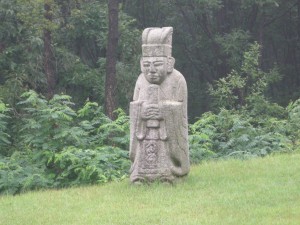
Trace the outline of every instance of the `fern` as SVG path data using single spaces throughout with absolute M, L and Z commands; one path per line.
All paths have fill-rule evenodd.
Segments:
M 196 162 L 213 157 L 224 158 L 231 157 L 244 159 L 245 158 L 263 156 L 276 152 L 288 152 L 293 149 L 291 139 L 288 135 L 290 129 L 286 118 L 273 117 L 266 114 L 261 115 L 257 114 L 254 118 L 247 110 L 243 108 L 239 110 L 230 110 L 222 109 L 218 114 L 206 113 L 197 121 L 194 124 L 190 125 L 190 141 L 191 161 Z M 268 102 L 264 102 L 266 108 L 270 107 Z
M 23 142 L 31 149 L 42 150 L 61 151 L 65 145 L 69 145 L 82 146 L 87 144 L 85 139 L 88 135 L 88 132 L 79 126 L 75 126 L 75 120 L 77 116 L 76 112 L 70 106 L 75 105 L 70 101 L 71 97 L 64 95 L 55 95 L 51 100 L 47 101 L 43 96 L 38 96 L 34 91 L 30 91 L 23 94 L 22 96 L 27 98 L 18 104 L 25 106 L 23 116 L 23 125 L 21 131 L 21 137 Z
M 101 125 L 97 130 L 100 135 L 100 140 L 102 145 L 107 145 L 121 148 L 122 149 L 129 149 L 129 118 L 122 109 L 118 109 L 114 112 L 117 114 L 117 119 L 113 121 L 110 121 L 106 123 Z
M 55 179 L 55 186 L 62 187 L 68 185 L 75 185 L 91 183 L 104 183 L 113 180 L 117 180 L 126 177 L 128 172 L 130 163 L 126 151 L 122 151 L 121 149 L 107 146 L 105 147 L 99 147 L 95 149 L 85 149 L 85 150 L 72 147 L 65 148 L 61 153 L 57 153 L 53 159 L 53 163 L 56 171 L 60 171 Z
M 28 154 L 16 152 L 10 157 L 6 157 L 0 158 L 0 193 L 9 194 L 15 194 L 31 190 L 45 188 L 51 186 L 52 181 L 49 178 L 45 172 L 45 164 L 35 162 Z
M 288 121 L 289 129 L 290 133 L 289 134 L 291 137 L 293 142 L 294 148 L 299 149 L 300 144 L 299 139 L 300 141 L 300 99 L 290 103 L 287 107 L 286 109 L 288 113 Z
M 104 115 L 102 108 L 96 103 L 88 102 L 81 108 L 77 111 L 73 110 L 73 104 L 70 97 L 65 95 L 56 95 L 49 101 L 32 91 L 22 94 L 22 101 L 18 103 L 19 109 L 19 114 L 21 121 L 21 127 L 18 131 L 21 138 L 18 143 L 18 147 L 22 153 L 15 153 L 12 157 L 8 157 L 0 161 L 0 193 L 18 193 L 28 190 L 46 187 L 65 187 L 73 185 L 77 185 L 99 183 L 122 179 L 127 176 L 130 162 L 128 158 L 129 138 L 129 121 L 128 117 L 124 111 L 120 109 L 116 110 L 117 118 L 114 122 Z M 0 127 L 2 124 L 8 127 L 6 121 L 1 120 Z
M 10 110 L 10 108 L 8 108 L 6 104 L 4 104 L 0 99 L 0 154 L 5 154 L 6 152 L 5 150 L 8 148 L 11 143 L 10 138 L 11 137 L 9 133 L 8 132 L 8 120 L 12 119 L 11 118 L 9 114 Z

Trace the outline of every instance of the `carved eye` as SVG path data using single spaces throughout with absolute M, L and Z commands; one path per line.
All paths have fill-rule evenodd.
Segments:
M 147 68 L 148 67 L 150 67 L 150 64 L 148 63 L 143 63 L 143 66 Z
M 154 62 L 154 66 L 157 67 L 164 65 L 163 64 L 163 62 Z

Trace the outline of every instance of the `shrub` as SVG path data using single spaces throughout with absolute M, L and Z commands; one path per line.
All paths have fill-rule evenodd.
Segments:
M 30 154 L 18 152 L 14 152 L 14 154 L 10 157 L 4 157 L 0 158 L 0 193 L 5 194 L 15 194 L 23 192 L 30 190 L 40 189 L 42 188 L 51 187 L 52 183 L 51 177 L 45 172 L 45 165 L 39 162 L 32 159 Z
M 110 181 L 122 179 L 127 175 L 129 168 L 128 152 L 120 149 L 116 147 L 106 146 L 104 147 L 99 147 L 95 149 L 81 149 L 74 147 L 69 147 L 65 148 L 62 152 L 55 154 L 53 158 L 48 162 L 48 166 L 51 166 L 53 171 L 56 173 L 54 186 L 61 187 L 73 185 L 91 184 L 100 183 L 104 183 Z
M 290 103 L 287 107 L 288 117 L 288 123 L 290 130 L 289 136 L 290 136 L 292 140 L 295 147 L 295 148 L 300 149 L 300 108 L 300 99 Z
M 130 163 L 128 158 L 129 140 L 129 120 L 124 111 L 120 109 L 116 110 L 117 118 L 114 122 L 104 115 L 102 108 L 96 103 L 92 102 L 88 102 L 81 108 L 76 111 L 72 108 L 75 104 L 71 102 L 71 97 L 66 95 L 55 95 L 51 100 L 47 100 L 33 91 L 29 91 L 22 95 L 23 100 L 18 104 L 19 108 L 20 127 L 21 128 L 16 135 L 21 137 L 18 140 L 18 145 L 19 151 L 15 152 L 11 157 L 5 157 L 0 160 L 0 193 L 19 193 L 24 191 L 47 187 L 52 188 L 86 184 L 101 183 L 124 178 L 128 172 Z M 5 138 L 10 137 L 5 133 L 7 125 L 6 120 L 10 118 L 3 113 L 7 113 L 7 109 L 0 105 L 2 111 L 0 111 L 4 116 L 0 117 L 1 138 Z
M 190 139 L 191 161 L 195 162 L 212 157 L 217 158 L 231 157 L 240 158 L 245 158 L 263 156 L 275 152 L 292 151 L 291 139 L 287 136 L 288 128 L 284 126 L 287 124 L 287 120 L 274 117 L 263 115 L 261 117 L 257 116 L 254 120 L 247 111 L 239 110 L 229 110 L 223 109 L 217 114 L 209 113 L 205 113 L 200 119 L 190 126 Z
M 266 92 L 271 84 L 281 79 L 281 77 L 276 66 L 269 71 L 265 72 L 259 67 L 260 49 L 260 44 L 256 43 L 251 44 L 248 51 L 244 52 L 243 56 L 243 60 L 240 66 L 231 70 L 231 71 L 226 77 L 218 79 L 212 86 L 211 84 L 209 88 L 209 92 L 213 100 L 213 105 L 217 108 L 235 109 L 239 109 L 244 106 L 251 104 L 251 100 L 255 99 L 257 97 L 264 97 L 265 92 Z
M 200 119 L 198 119 L 195 123 L 190 125 L 189 128 L 189 141 L 190 159 L 191 163 L 199 163 L 201 160 L 206 159 L 212 158 L 217 156 L 215 152 L 213 150 L 212 152 L 214 142 L 213 141 L 213 136 L 216 131 L 216 129 L 213 123 L 216 119 L 216 115 L 210 112 L 207 112 L 202 115 Z
M 260 46 L 256 43 L 250 45 L 249 50 L 244 53 L 242 62 L 239 68 L 233 69 L 229 75 L 216 81 L 214 85 L 210 86 L 210 93 L 216 106 L 216 114 L 210 113 L 205 113 L 200 119 L 190 126 L 191 140 L 191 157 L 192 161 L 198 161 L 204 158 L 215 157 L 228 157 L 247 158 L 251 157 L 264 156 L 273 152 L 289 151 L 293 149 L 292 141 L 289 134 L 296 133 L 297 127 L 289 125 L 298 120 L 293 113 L 297 108 L 297 103 L 290 105 L 289 110 L 290 119 L 288 119 L 288 114 L 287 110 L 277 104 L 269 102 L 264 95 L 270 84 L 276 81 L 280 78 L 276 67 L 267 73 L 263 71 L 259 68 Z
M 23 107 L 21 109 L 23 113 L 21 135 L 21 142 L 25 144 L 27 149 L 40 151 L 45 150 L 56 151 L 61 151 L 65 145 L 70 145 L 81 146 L 87 144 L 85 143 L 88 133 L 80 127 L 75 125 L 74 121 L 77 115 L 75 111 L 70 107 L 75 104 L 70 101 L 71 97 L 66 95 L 55 95 L 52 99 L 48 101 L 42 96 L 40 96 L 34 91 L 24 92 L 22 96 L 25 100 L 17 103 Z
M 6 153 L 6 150 L 11 143 L 10 138 L 10 136 L 8 132 L 8 121 L 11 117 L 10 118 L 9 113 L 10 109 L 6 106 L 8 105 L 4 104 L 0 99 L 0 155 Z

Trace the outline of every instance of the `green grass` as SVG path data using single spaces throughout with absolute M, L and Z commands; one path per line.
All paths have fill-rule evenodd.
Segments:
M 290 155 L 280 155 L 245 161 L 231 160 L 205 163 L 192 167 L 190 175 L 185 182 L 173 186 L 169 185 L 155 184 L 148 186 L 131 186 L 128 180 L 117 183 L 110 183 L 105 185 L 58 190 L 32 192 L 16 196 L 0 196 L 0 225 L 33 225 L 37 224 L 44 225 L 75 225 L 80 224 L 84 225 L 103 224 L 168 224 L 172 225 L 183 224 L 223 224 L 273 224 L 289 224 L 300 224 L 300 153 Z

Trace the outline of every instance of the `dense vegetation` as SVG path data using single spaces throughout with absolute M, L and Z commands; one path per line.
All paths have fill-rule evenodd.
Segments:
M 16 193 L 39 188 L 56 188 L 86 184 L 101 183 L 126 177 L 130 163 L 128 159 L 129 137 L 128 104 L 132 97 L 134 84 L 139 72 L 140 48 L 140 36 L 143 28 L 153 26 L 174 26 L 173 54 L 176 59 L 176 68 L 184 74 L 189 88 L 190 155 L 192 163 L 198 163 L 203 159 L 236 157 L 242 159 L 267 155 L 276 152 L 289 152 L 299 149 L 300 99 L 299 79 L 300 53 L 300 1 L 294 0 L 232 0 L 152 1 L 136 0 L 119 2 L 119 35 L 116 71 L 116 97 L 119 108 L 115 111 L 116 119 L 111 121 L 104 113 L 106 55 L 108 38 L 108 18 L 107 1 L 99 0 L 0 0 L 0 193 Z

